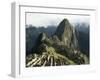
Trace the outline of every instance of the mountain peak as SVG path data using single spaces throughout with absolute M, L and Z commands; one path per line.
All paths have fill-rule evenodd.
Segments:
M 58 30 L 59 28 L 64 30 L 66 28 L 70 25 L 69 21 L 67 19 L 63 19 L 58 26 Z
M 67 19 L 63 19 L 59 24 L 55 33 L 55 35 L 57 35 L 60 40 L 62 40 L 62 36 L 66 35 L 68 33 L 69 34 L 73 32 L 72 27 L 68 20 Z
M 80 50 L 79 45 L 78 47 L 78 42 L 75 32 L 75 27 L 73 27 L 67 19 L 63 19 L 59 24 L 54 35 L 48 36 L 46 32 L 44 31 L 39 32 L 37 38 L 35 42 L 35 46 L 32 49 L 31 55 L 27 55 L 26 58 L 26 67 L 31 67 L 42 66 L 40 67 L 45 66 L 53 66 L 66 65 L 79 64 L 77 65 L 84 64 L 89 64 L 89 60 L 86 55 L 83 54 Z M 34 36 L 30 38 L 30 39 L 34 38 Z M 30 37 L 30 33 L 29 31 L 29 35 Z M 31 44 L 33 43 L 31 42 L 30 42 Z M 34 33 L 36 34 L 35 31 Z M 45 29 L 44 27 L 43 29 Z M 35 30 L 34 28 L 33 30 Z
M 62 20 L 58 26 L 56 32 L 57 35 L 60 35 L 57 33 L 61 32 L 59 33 L 64 33 L 67 29 L 71 29 L 72 26 L 71 25 L 68 20 L 68 18 L 67 20 L 66 18 Z
M 69 24 L 69 23 L 68 19 L 64 18 L 66 19 L 63 19 L 61 23 L 64 23 L 65 25 L 68 24 Z
M 56 35 L 63 44 L 64 45 L 68 46 L 69 47 L 74 47 L 74 49 L 77 44 L 78 46 L 77 42 L 74 30 L 74 28 L 70 23 L 68 20 L 69 19 L 63 19 L 58 26 L 56 31 L 54 35 Z

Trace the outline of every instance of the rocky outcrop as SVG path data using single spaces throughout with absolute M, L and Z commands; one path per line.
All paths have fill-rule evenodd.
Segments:
M 61 22 L 58 26 L 56 31 L 54 35 L 58 37 L 61 42 L 62 45 L 65 45 L 70 48 L 74 48 L 74 49 L 78 48 L 78 42 L 75 35 L 75 30 L 73 26 L 71 25 L 67 19 L 65 19 L 62 21 Z
M 50 66 L 65 65 L 82 64 L 88 64 L 89 62 L 89 60 L 86 55 L 85 55 L 79 50 L 78 45 L 78 41 L 75 34 L 75 30 L 74 28 L 67 19 L 63 19 L 65 20 L 62 20 L 60 24 L 58 26 L 55 33 L 52 36 L 48 37 L 49 36 L 45 33 L 44 32 L 39 34 L 38 38 L 36 42 L 36 49 L 32 56 L 31 60 L 29 55 L 29 59 L 27 55 L 26 66 L 26 67 L 45 66 Z

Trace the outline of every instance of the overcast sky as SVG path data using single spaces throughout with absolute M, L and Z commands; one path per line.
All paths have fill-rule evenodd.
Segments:
M 75 15 L 62 15 L 52 14 L 48 14 L 34 13 L 27 13 L 26 18 L 26 24 L 28 25 L 32 24 L 34 26 L 38 26 L 36 27 L 42 26 L 47 27 L 49 25 L 53 25 L 57 26 L 64 18 L 68 19 L 70 23 L 83 22 L 89 23 L 89 16 L 85 16 Z

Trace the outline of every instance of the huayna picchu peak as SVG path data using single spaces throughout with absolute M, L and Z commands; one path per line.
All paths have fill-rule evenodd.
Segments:
M 50 37 L 48 34 L 49 33 L 43 32 L 42 31 L 38 33 L 38 31 L 36 34 L 37 36 L 35 40 L 36 40 L 32 49 L 30 50 L 33 50 L 29 52 L 32 52 L 26 56 L 26 67 L 44 66 L 53 66 L 68 65 L 73 65 L 88 64 L 89 62 L 89 58 L 83 53 L 82 53 L 80 49 L 78 40 L 76 36 L 75 27 L 72 26 L 68 19 L 63 19 L 59 24 L 56 29 Z
M 76 38 L 75 31 L 74 27 L 71 25 L 67 19 L 63 19 L 65 20 L 62 20 L 60 24 L 59 24 L 55 33 L 55 34 L 59 39 L 62 43 L 62 44 L 67 46 L 68 47 L 74 48 L 78 48 L 78 42 Z

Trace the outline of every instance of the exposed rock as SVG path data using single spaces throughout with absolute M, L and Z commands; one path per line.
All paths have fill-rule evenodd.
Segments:
M 28 62 L 27 60 L 27 65 L 26 65 L 27 67 L 44 66 L 55 66 L 64 65 L 68 65 L 79 64 L 77 65 L 83 64 L 87 64 L 89 63 L 89 59 L 82 53 L 81 52 L 78 47 L 78 41 L 75 34 L 75 30 L 74 28 L 67 19 L 64 19 L 58 26 L 56 31 L 51 37 L 47 37 L 49 36 L 45 33 L 40 33 L 37 40 L 36 44 L 35 48 L 36 46 L 36 50 L 35 52 L 38 56 L 30 58 L 30 56 L 27 58 Z M 33 52 L 33 56 L 35 55 Z
M 67 19 L 63 19 L 65 20 L 61 21 L 61 23 L 59 24 L 57 29 L 54 35 L 56 35 L 59 39 L 60 40 L 62 45 L 66 45 L 68 47 L 74 48 L 78 48 L 78 42 L 75 35 L 75 30 L 73 26 L 71 25 Z

